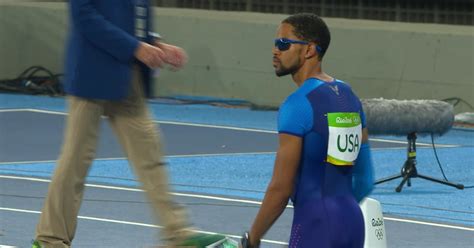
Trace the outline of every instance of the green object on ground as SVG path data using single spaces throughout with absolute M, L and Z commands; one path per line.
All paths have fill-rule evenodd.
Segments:
M 33 240 L 32 244 L 32 248 L 42 248 L 41 244 L 36 240 Z
M 178 245 L 183 246 L 190 246 L 198 248 L 238 248 L 238 244 L 237 242 L 227 238 L 223 235 L 215 234 L 195 234 L 184 241 L 180 244 Z
M 196 234 L 188 238 L 180 244 L 178 245 L 185 246 L 193 246 L 197 248 L 204 248 L 207 246 L 217 242 L 226 238 L 222 235 L 198 234 Z

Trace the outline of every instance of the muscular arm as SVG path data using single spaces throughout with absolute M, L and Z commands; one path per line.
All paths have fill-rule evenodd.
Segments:
M 371 153 L 368 141 L 368 131 L 366 127 L 362 131 L 362 143 L 360 152 L 358 157 L 355 163 L 353 171 L 353 193 L 357 201 L 359 202 L 365 197 L 370 194 L 373 189 L 374 179 L 373 167 L 372 162 Z
M 263 202 L 250 231 L 250 243 L 253 245 L 258 244 L 260 240 L 263 236 L 278 218 L 284 210 L 293 191 L 294 183 L 301 157 L 302 143 L 302 138 L 296 136 L 285 134 L 279 134 L 279 146 L 276 157 L 272 178 L 268 186 Z

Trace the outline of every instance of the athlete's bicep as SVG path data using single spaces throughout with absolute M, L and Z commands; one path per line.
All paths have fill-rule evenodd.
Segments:
M 271 182 L 269 186 L 280 191 L 283 191 L 289 196 L 292 192 L 301 157 L 302 145 L 303 139 L 297 136 L 288 134 L 279 134 L 279 146 L 276 157 L 273 174 Z
M 365 197 L 369 195 L 372 191 L 374 187 L 374 172 L 372 159 L 371 154 L 370 146 L 368 140 L 368 132 L 367 128 L 363 128 L 362 133 L 362 141 L 361 148 L 353 169 L 353 193 L 357 201 L 359 202 Z

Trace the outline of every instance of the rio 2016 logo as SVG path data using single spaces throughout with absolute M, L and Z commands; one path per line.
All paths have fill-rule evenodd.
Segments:
M 372 226 L 374 227 L 383 226 L 384 222 L 383 223 L 383 219 L 378 218 L 376 219 L 373 218 L 371 222 Z
M 383 219 L 378 218 L 376 219 L 373 218 L 371 223 L 374 228 L 375 226 L 375 235 L 378 240 L 380 240 L 384 239 L 384 227 L 383 229 L 384 224 Z
M 379 228 L 375 229 L 375 235 L 378 240 L 382 240 L 384 237 L 384 232 L 383 228 Z

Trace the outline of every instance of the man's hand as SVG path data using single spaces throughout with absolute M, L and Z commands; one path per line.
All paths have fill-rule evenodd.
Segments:
M 165 63 L 171 65 L 173 69 L 177 70 L 184 66 L 187 63 L 188 59 L 186 52 L 182 48 L 172 45 L 161 42 L 156 42 L 156 46 L 161 49 L 164 53 L 165 54 L 163 58 Z
M 166 56 L 164 51 L 159 47 L 153 46 L 148 44 L 144 42 L 140 42 L 140 43 L 134 54 L 137 59 L 152 69 L 161 67 L 165 64 L 164 57 Z

